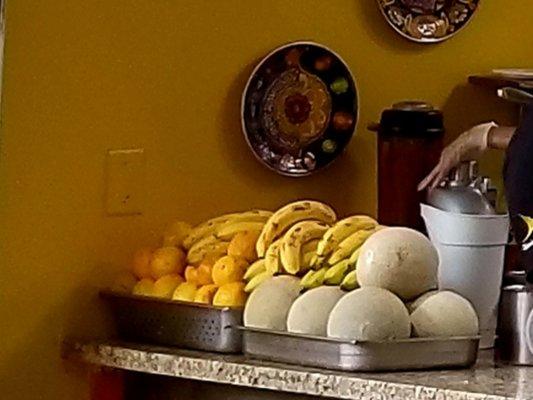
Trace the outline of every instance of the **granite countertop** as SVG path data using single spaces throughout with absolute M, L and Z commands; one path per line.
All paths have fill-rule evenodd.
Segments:
M 465 370 L 381 373 L 348 373 L 252 360 L 240 355 L 224 355 L 170 348 L 102 341 L 104 342 L 69 342 L 64 345 L 63 353 L 66 358 L 119 369 L 239 386 L 339 399 L 420 400 L 483 400 L 533 399 L 533 368 L 508 366 L 502 367 L 495 367 L 492 361 L 492 353 L 482 352 L 478 363 L 473 369 Z

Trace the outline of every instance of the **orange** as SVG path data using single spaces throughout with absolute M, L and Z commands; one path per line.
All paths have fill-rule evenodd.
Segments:
M 220 307 L 240 307 L 244 306 L 248 295 L 244 292 L 245 282 L 232 282 L 221 286 L 217 291 L 213 299 L 213 305 Z
M 132 293 L 136 295 L 149 296 L 153 296 L 154 281 L 149 278 L 145 278 L 141 280 L 134 286 Z
M 213 284 L 208 284 L 210 285 L 205 285 L 199 288 L 196 293 L 194 300 L 194 302 L 198 303 L 207 304 L 211 304 L 213 300 L 213 298 L 219 287 Z
M 213 283 L 212 276 L 212 272 L 213 266 L 209 264 L 205 263 L 203 263 L 198 266 L 196 270 L 197 274 L 197 281 L 199 285 L 208 285 Z
M 188 282 L 184 282 L 179 285 L 174 292 L 171 299 L 188 302 L 193 302 L 195 298 L 197 287 L 195 284 Z
M 231 241 L 228 247 L 228 255 L 229 255 L 246 259 L 249 262 L 253 262 L 257 260 L 256 245 L 260 232 L 256 231 L 244 231 L 236 234 Z
M 158 279 L 154 284 L 153 290 L 153 294 L 155 297 L 166 298 L 170 299 L 173 293 L 179 284 L 183 283 L 183 278 L 179 275 L 176 274 L 172 275 L 166 275 Z
M 185 269 L 184 276 L 186 281 L 191 283 L 198 284 L 198 272 L 195 266 L 187 266 Z
M 221 286 L 228 283 L 242 281 L 246 269 L 248 265 L 244 259 L 231 256 L 225 256 L 221 258 L 214 264 L 212 272 L 212 277 L 213 281 L 216 285 Z
M 146 247 L 138 250 L 134 253 L 132 261 L 132 272 L 138 279 L 149 278 L 151 277 L 150 268 L 150 264 L 152 259 L 153 249 Z
M 161 278 L 163 276 L 171 274 L 182 274 L 185 267 L 186 256 L 183 250 L 172 247 L 163 247 L 154 251 L 150 265 L 150 270 L 152 278 L 157 279 Z

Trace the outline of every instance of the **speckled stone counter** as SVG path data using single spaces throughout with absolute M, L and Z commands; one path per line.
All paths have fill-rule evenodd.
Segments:
M 392 400 L 483 400 L 533 399 L 533 368 L 515 367 L 507 367 L 495 368 L 490 359 L 490 353 L 482 354 L 475 368 L 468 370 L 417 372 L 403 372 L 372 374 L 355 374 L 309 368 L 251 360 L 239 355 L 222 355 L 177 349 L 120 343 L 102 342 L 81 343 L 77 342 L 70 342 L 63 348 L 65 357 L 93 364 L 131 371 L 253 388 L 339 399 Z

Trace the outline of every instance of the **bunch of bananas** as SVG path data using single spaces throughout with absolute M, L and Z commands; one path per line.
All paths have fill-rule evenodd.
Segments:
M 324 284 L 329 285 L 340 285 L 343 290 L 352 290 L 358 287 L 357 277 L 355 268 L 361 247 L 368 238 L 377 230 L 381 229 L 377 222 L 370 217 L 362 215 L 354 215 L 341 220 L 327 230 L 318 244 L 315 254 L 311 256 L 310 264 L 311 268 L 301 280 L 301 286 L 306 289 L 317 287 Z
M 259 234 L 272 214 L 270 211 L 258 210 L 245 211 L 247 212 L 227 214 L 206 221 L 193 228 L 183 242 L 183 246 L 187 251 L 187 261 L 189 265 L 198 265 L 208 255 L 214 258 L 220 257 L 226 254 L 231 241 L 237 234 L 246 232 Z
M 250 266 L 245 276 L 247 282 L 246 291 L 252 291 L 264 281 L 276 274 L 300 275 L 309 269 L 311 265 L 309 254 L 315 252 L 320 239 L 336 220 L 336 215 L 333 209 L 327 205 L 317 201 L 305 200 L 291 203 L 274 212 L 265 224 L 256 243 L 256 250 L 259 260 Z
M 351 216 L 336 222 L 335 212 L 327 205 L 314 201 L 299 201 L 285 206 L 273 214 L 265 224 L 256 245 L 259 260 L 250 266 L 244 278 L 248 283 L 245 290 L 251 291 L 264 281 L 276 274 L 285 274 L 301 276 L 301 285 L 305 290 L 324 285 L 339 285 L 346 290 L 353 290 L 358 286 L 355 268 L 361 245 L 380 227 L 374 219 L 363 215 Z

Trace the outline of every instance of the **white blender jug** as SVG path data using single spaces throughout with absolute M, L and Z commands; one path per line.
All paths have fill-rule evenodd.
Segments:
M 480 320 L 481 348 L 492 348 L 494 345 L 498 308 L 504 268 L 505 248 L 509 237 L 509 217 L 505 214 L 496 214 L 494 206 L 497 192 L 491 188 L 489 178 L 477 177 L 477 165 L 474 161 L 460 165 L 440 187 L 430 191 L 427 200 L 428 204 L 421 204 L 421 211 L 430 239 L 436 247 L 440 256 L 439 275 L 439 289 L 455 291 L 471 301 L 477 312 Z

